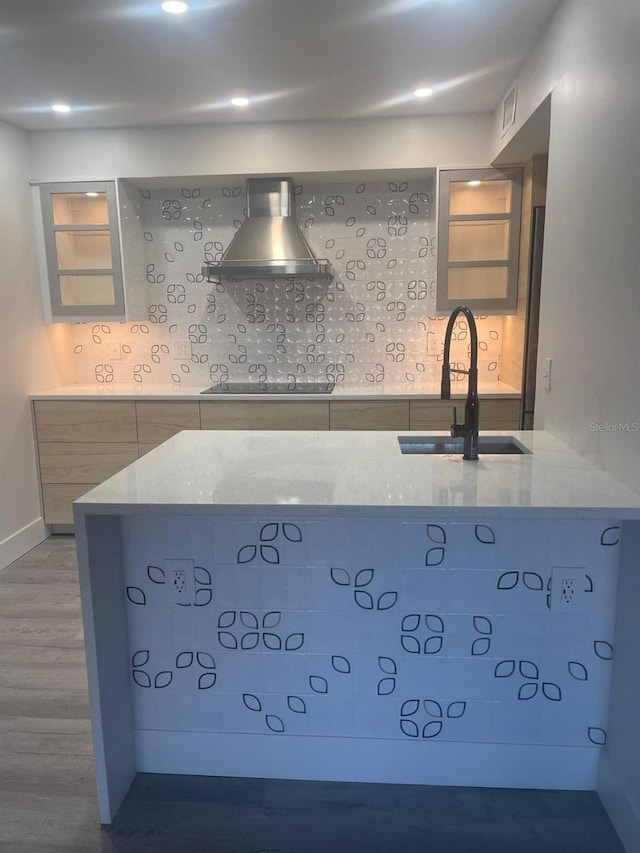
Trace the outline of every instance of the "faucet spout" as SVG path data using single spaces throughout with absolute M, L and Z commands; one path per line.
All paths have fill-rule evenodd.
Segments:
M 441 385 L 441 399 L 451 399 L 451 390 L 450 379 L 451 373 L 468 375 L 467 397 L 465 403 L 465 421 L 462 425 L 457 423 L 456 411 L 454 407 L 454 422 L 451 428 L 451 436 L 464 438 L 463 459 L 471 461 L 478 461 L 479 403 L 477 385 L 478 340 L 475 319 L 470 309 L 463 304 L 455 308 L 450 316 L 445 335 Z M 450 367 L 450 347 L 453 330 L 459 314 L 463 314 L 468 322 L 470 334 L 470 361 L 468 371 Z

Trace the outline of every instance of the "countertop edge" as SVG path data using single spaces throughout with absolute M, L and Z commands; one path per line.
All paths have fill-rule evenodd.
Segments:
M 106 390 L 83 391 L 73 392 L 66 387 L 59 390 L 52 389 L 47 391 L 32 393 L 28 396 L 33 401 L 63 400 L 72 401 L 83 401 L 106 400 L 115 402 L 126 401 L 145 401 L 156 402 L 179 401 L 202 401 L 208 403 L 235 401 L 243 402 L 265 400 L 272 402 L 301 402 L 396 401 L 425 400 L 441 400 L 440 394 L 434 391 L 370 392 L 355 391 L 351 392 L 324 394 L 296 393 L 282 394 L 203 394 L 201 390 L 168 392 L 167 391 L 113 392 Z M 523 396 L 520 391 L 514 390 L 480 391 L 480 399 L 495 399 L 518 400 Z M 457 392 L 452 391 L 452 399 L 465 399 L 466 391 Z
M 351 516 L 429 520 L 446 517 L 462 519 L 541 518 L 640 520 L 640 495 L 589 462 L 558 439 L 543 431 L 487 431 L 487 436 L 512 436 L 532 452 L 512 455 L 488 455 L 475 464 L 463 461 L 460 454 L 426 455 L 401 454 L 397 441 L 398 431 L 194 431 L 182 431 L 76 501 L 74 507 L 79 516 L 99 514 L 175 513 L 205 515 L 283 515 L 305 517 L 347 514 Z
M 75 522 L 87 516 L 104 515 L 176 515 L 272 518 L 276 512 L 278 517 L 297 518 L 307 515 L 311 517 L 342 517 L 374 518 L 379 517 L 426 521 L 426 514 L 433 523 L 462 519 L 477 522 L 485 520 L 524 519 L 608 520 L 617 522 L 640 521 L 640 508 L 626 507 L 507 507 L 467 506 L 463 507 L 428 505 L 376 506 L 342 504 L 338 505 L 244 504 L 189 504 L 185 503 L 163 504 L 131 504 L 124 502 L 102 502 L 84 501 L 80 498 L 73 502 Z

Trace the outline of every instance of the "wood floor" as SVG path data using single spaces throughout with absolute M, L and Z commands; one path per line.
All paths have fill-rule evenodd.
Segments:
M 53 537 L 0 573 L 0 853 L 486 853 L 624 853 L 595 794 L 583 793 L 298 782 L 139 775 L 116 821 L 108 830 L 99 827 L 95 798 L 80 609 L 73 537 Z

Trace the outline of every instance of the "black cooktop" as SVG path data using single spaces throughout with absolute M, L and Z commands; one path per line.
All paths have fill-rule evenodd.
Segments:
M 297 381 L 289 382 L 260 382 L 256 383 L 242 382 L 226 382 L 223 381 L 201 392 L 203 394 L 330 394 L 336 385 L 330 382 Z

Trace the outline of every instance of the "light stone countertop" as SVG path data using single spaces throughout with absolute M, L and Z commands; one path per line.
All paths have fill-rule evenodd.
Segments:
M 152 401 L 175 400 L 257 400 L 261 399 L 297 401 L 304 400 L 360 400 L 364 399 L 399 400 L 420 397 L 440 399 L 440 384 L 435 382 L 409 382 L 385 387 L 371 383 L 360 385 L 338 383 L 331 394 L 290 393 L 282 394 L 265 393 L 261 394 L 224 394 L 200 395 L 207 386 L 191 386 L 179 384 L 147 383 L 133 384 L 81 384 L 62 386 L 30 394 L 33 400 L 55 400 L 59 399 L 80 400 L 106 399 L 115 400 L 148 400 Z M 520 398 L 521 392 L 502 382 L 480 382 L 479 397 L 506 398 Z M 452 387 L 452 396 L 463 398 L 466 394 L 466 381 L 461 381 L 459 391 Z
M 418 518 L 504 518 L 521 517 L 640 519 L 640 496 L 597 468 L 545 431 L 512 432 L 531 454 L 482 456 L 477 463 L 463 461 L 461 456 L 401 455 L 397 432 L 259 431 L 183 431 L 74 502 L 77 515 L 120 512 L 127 514 L 146 512 L 194 514 L 258 515 L 277 510 L 279 515 L 352 515 Z M 484 431 L 480 435 L 504 435 L 508 433 Z

